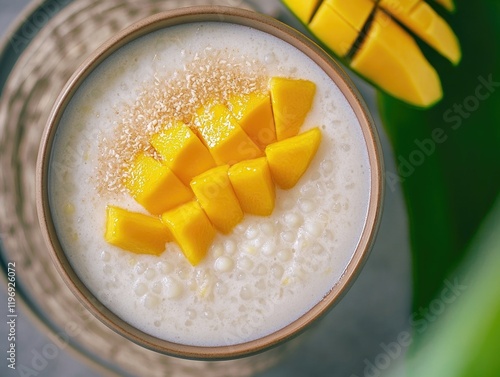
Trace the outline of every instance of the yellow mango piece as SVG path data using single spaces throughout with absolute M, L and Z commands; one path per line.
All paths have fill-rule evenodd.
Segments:
M 225 234 L 230 233 L 234 226 L 238 224 L 243 218 L 243 213 L 230 181 L 228 175 L 229 165 L 222 165 L 209 170 L 193 178 L 191 182 L 191 187 L 198 201 L 212 223 L 218 230 Z
M 337 13 L 350 25 L 357 31 L 360 32 L 367 21 L 375 5 L 373 4 L 372 0 L 351 0 L 347 1 L 343 0 L 325 0 L 325 4 L 333 9 Z
M 311 109 L 316 90 L 316 86 L 313 82 L 306 80 L 301 80 L 278 77 L 273 77 L 270 81 L 270 88 L 277 139 L 279 141 L 297 135 L 308 113 Z
M 263 155 L 263 153 L 239 125 L 226 106 L 219 104 L 215 104 L 199 110 L 195 119 L 195 123 L 200 136 L 212 155 L 217 165 L 231 164 L 247 159 L 255 158 Z
M 181 249 L 183 253 L 190 263 L 195 266 L 201 262 L 206 255 L 207 251 L 215 236 L 216 231 L 206 214 L 197 201 L 191 201 L 164 213 L 161 217 L 162 221 L 170 231 L 174 239 Z
M 139 153 L 136 157 L 132 165 L 130 172 L 130 177 L 126 180 L 125 185 L 134 199 L 152 214 L 158 215 L 180 204 L 187 202 L 193 198 L 193 194 L 191 190 L 181 182 L 177 176 L 165 165 L 150 156 Z
M 254 93 L 247 95 L 235 96 L 229 100 L 229 109 L 241 127 L 245 132 L 259 148 L 263 150 L 269 144 L 276 141 L 276 135 L 272 108 L 271 99 L 269 94 Z
M 453 31 L 446 21 L 442 18 L 425 2 L 421 2 L 417 4 L 412 8 L 408 10 L 400 4 L 405 2 L 402 0 L 383 0 L 379 3 L 382 7 L 393 15 L 402 23 L 418 36 L 455 65 L 461 60 L 461 51 L 458 39 Z
M 321 131 L 317 127 L 296 136 L 271 144 L 266 149 L 266 154 L 268 163 L 274 182 L 283 189 L 289 189 L 295 186 L 309 166 L 319 147 L 321 139 Z
M 173 126 L 154 135 L 150 140 L 151 144 L 161 156 L 164 162 L 186 186 L 189 186 L 191 179 L 195 176 L 215 166 L 215 162 L 207 148 L 190 128 L 182 122 L 176 122 Z
M 134 253 L 160 255 L 165 249 L 165 244 L 172 240 L 172 235 L 166 226 L 162 223 L 158 217 L 153 217 L 139 213 L 135 213 L 115 206 L 107 206 L 106 212 L 107 216 L 106 223 L 105 240 L 109 243 L 120 248 Z
M 275 187 L 266 158 L 262 157 L 257 159 L 242 161 L 232 166 L 229 170 L 229 178 L 233 187 L 240 204 L 244 212 L 255 215 L 267 216 L 272 213 L 275 206 Z
M 323 2 L 314 16 L 308 27 L 315 35 L 320 40 L 339 57 L 345 57 L 348 53 L 356 40 L 358 36 L 358 31 L 355 29 L 330 6 L 325 2 Z
M 351 63 L 351 67 L 395 97 L 402 99 L 418 106 L 427 107 L 433 104 L 442 98 L 442 90 L 439 78 L 435 70 L 425 58 L 413 38 L 408 34 L 388 16 L 377 10 L 371 29 L 361 47 L 357 52 Z
M 322 0 L 283 0 L 283 2 L 299 19 L 301 21 L 305 24 L 309 23 L 315 11 Z

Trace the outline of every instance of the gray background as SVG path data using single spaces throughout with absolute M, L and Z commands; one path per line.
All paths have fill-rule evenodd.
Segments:
M 259 377 L 334 376 L 361 377 L 374 371 L 366 366 L 389 358 L 385 345 L 397 341 L 398 336 L 409 329 L 411 289 L 410 260 L 405 210 L 399 187 L 394 191 L 387 187 L 382 221 L 377 241 L 369 259 L 361 274 L 345 298 L 318 324 L 307 332 L 301 345 L 281 364 L 259 375 Z M 20 306 L 17 327 L 17 365 L 31 366 L 34 355 L 51 341 L 42 328 L 37 325 L 32 314 Z M 58 354 L 37 377 L 98 377 L 104 375 L 75 352 L 67 349 Z M 378 116 L 373 89 L 353 77 L 369 106 L 381 137 L 387 171 L 395 172 L 393 158 Z M 30 2 L 26 0 L 0 0 L 0 37 L 5 37 L 21 11 Z M 19 369 L 14 372 L 7 368 L 6 356 L 8 325 L 0 319 L 0 376 L 23 376 Z M 5 318 L 7 298 L 5 286 L 0 287 L 0 314 Z M 384 369 L 402 362 L 403 356 L 391 357 L 389 364 L 380 364 Z M 146 368 L 143 376 L 147 376 Z

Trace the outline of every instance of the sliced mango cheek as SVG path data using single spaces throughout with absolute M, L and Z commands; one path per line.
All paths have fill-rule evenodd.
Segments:
M 310 21 L 315 10 L 319 4 L 323 0 L 313 0 L 307 1 L 301 0 L 298 2 L 295 0 L 283 0 L 284 4 L 291 9 L 293 9 L 298 18 L 305 24 L 306 24 Z
M 351 62 L 351 67 L 359 72 L 378 85 L 384 87 L 386 91 L 394 96 L 426 107 L 431 105 L 442 97 L 442 91 L 439 78 L 433 67 L 429 64 L 412 38 L 398 25 L 389 17 L 378 11 L 375 16 L 373 24 L 361 48 Z M 394 50 L 394 46 L 398 46 L 398 50 Z

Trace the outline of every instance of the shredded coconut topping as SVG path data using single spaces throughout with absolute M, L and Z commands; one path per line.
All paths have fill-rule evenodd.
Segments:
M 193 116 L 200 107 L 216 102 L 226 104 L 233 95 L 246 95 L 256 92 L 264 92 L 267 88 L 267 83 L 264 64 L 254 59 L 249 60 L 246 56 L 235 56 L 225 50 L 216 50 L 208 47 L 201 53 L 196 53 L 190 62 L 186 63 L 183 68 L 173 72 L 164 73 L 156 72 L 153 78 L 144 85 L 135 102 L 116 110 L 120 120 L 116 125 L 112 137 L 100 139 L 100 150 L 97 179 L 100 194 L 125 192 L 125 183 L 129 177 L 130 167 L 137 153 L 142 152 L 160 158 L 149 142 L 152 135 L 180 120 L 194 128 Z

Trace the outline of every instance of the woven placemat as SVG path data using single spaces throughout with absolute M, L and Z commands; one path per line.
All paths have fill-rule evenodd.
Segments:
M 39 7 L 33 19 L 52 17 L 34 36 L 27 36 L 31 41 L 19 58 L 6 83 L 0 102 L 0 231 L 4 261 L 16 263 L 17 277 L 19 288 L 28 303 L 28 307 L 41 321 L 56 345 L 62 349 L 74 349 L 90 363 L 97 363 L 120 375 L 122 370 L 132 375 L 153 377 L 158 376 L 179 377 L 183 376 L 230 377 L 248 376 L 266 368 L 277 362 L 286 350 L 283 346 L 262 355 L 231 362 L 198 362 L 182 360 L 158 354 L 138 346 L 113 332 L 90 314 L 71 293 L 55 270 L 43 242 L 36 215 L 35 200 L 35 166 L 41 135 L 53 103 L 67 80 L 86 57 L 113 34 L 140 19 L 158 12 L 180 7 L 213 4 L 250 8 L 243 0 L 76 0 L 59 10 L 56 1 L 50 2 L 52 7 Z M 9 43 L 19 43 L 12 39 Z

